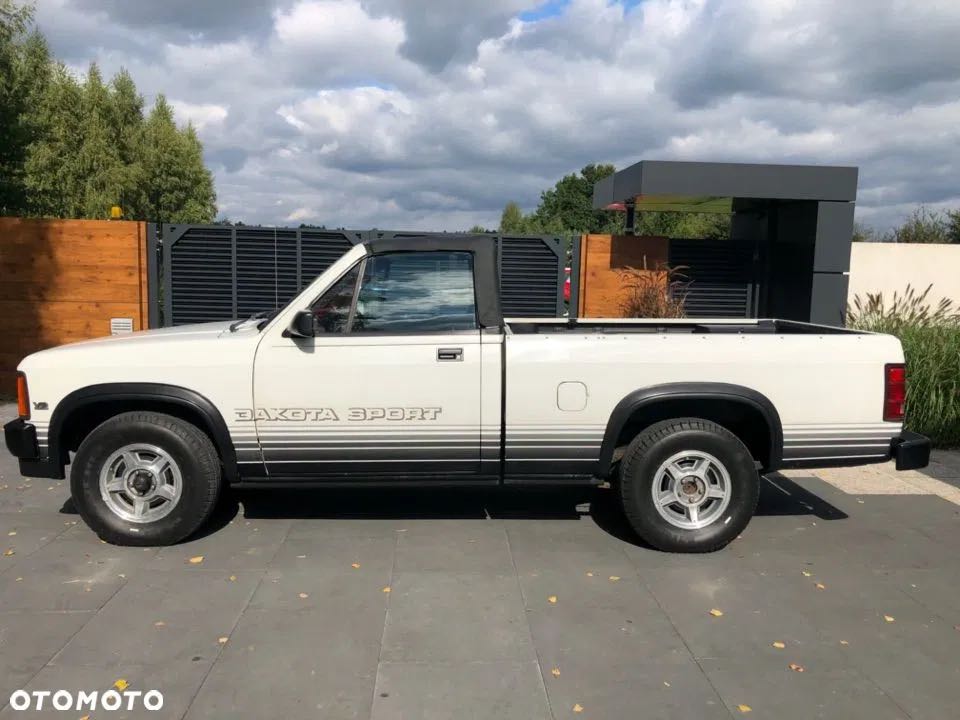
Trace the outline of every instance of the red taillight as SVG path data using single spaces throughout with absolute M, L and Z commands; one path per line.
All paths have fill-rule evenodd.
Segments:
M 18 413 L 21 418 L 28 419 L 30 415 L 30 407 L 28 390 L 26 377 L 24 373 L 18 371 L 16 384 L 17 390 L 17 395 Z
M 902 421 L 904 417 L 905 391 L 906 373 L 904 364 L 885 364 L 883 421 Z

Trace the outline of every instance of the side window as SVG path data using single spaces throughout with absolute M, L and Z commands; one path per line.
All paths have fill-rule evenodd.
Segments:
M 331 333 L 342 333 L 346 331 L 356 285 L 359 275 L 360 263 L 349 271 L 332 287 L 317 300 L 313 304 L 311 308 L 314 320 L 314 326 L 316 334 Z
M 435 252 L 392 253 L 370 257 L 366 261 L 350 332 L 355 333 L 373 332 L 424 333 L 470 330 L 478 327 L 476 317 L 472 254 L 465 252 Z

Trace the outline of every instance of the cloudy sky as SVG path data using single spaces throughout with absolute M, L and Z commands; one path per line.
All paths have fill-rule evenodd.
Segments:
M 149 101 L 160 91 L 172 101 L 179 119 L 197 126 L 216 177 L 221 215 L 248 222 L 437 230 L 497 225 L 503 205 L 510 199 L 534 208 L 541 190 L 588 162 L 611 162 L 621 167 L 639 159 L 668 159 L 819 163 L 860 166 L 858 220 L 888 228 L 920 201 L 932 207 L 960 207 L 960 3 L 956 0 L 290 0 L 37 0 L 37 19 L 58 57 L 79 70 L 95 59 L 108 74 L 126 66 Z

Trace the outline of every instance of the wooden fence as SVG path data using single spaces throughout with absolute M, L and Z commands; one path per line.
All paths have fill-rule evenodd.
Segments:
M 146 224 L 141 222 L 0 218 L 0 395 L 10 395 L 14 390 L 14 372 L 21 359 L 32 352 L 62 344 L 111 334 L 111 320 L 131 321 L 133 330 L 146 329 L 148 320 Z
M 621 305 L 624 299 L 624 281 L 621 273 L 630 268 L 641 271 L 658 272 L 666 265 L 668 257 L 668 240 L 662 237 L 640 236 L 621 236 L 589 234 L 582 237 L 580 246 L 578 316 L 583 317 L 620 317 L 624 314 Z

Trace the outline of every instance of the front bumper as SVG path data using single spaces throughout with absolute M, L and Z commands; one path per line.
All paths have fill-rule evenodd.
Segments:
M 37 440 L 36 428 L 21 417 L 4 424 L 4 437 L 6 445 L 11 454 L 18 458 L 20 471 L 23 476 L 30 477 L 60 479 L 64 478 L 64 468 L 60 463 L 41 457 Z
M 897 470 L 906 470 L 922 468 L 929 464 L 930 452 L 930 440 L 925 436 L 908 431 L 902 431 L 900 436 L 892 440 L 891 455 L 895 461 Z

